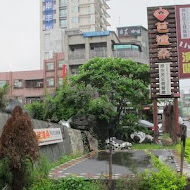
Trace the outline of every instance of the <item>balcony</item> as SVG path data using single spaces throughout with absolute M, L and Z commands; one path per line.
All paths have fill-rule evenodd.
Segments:
M 83 50 L 84 49 L 80 50 L 70 51 L 69 55 L 69 59 L 73 60 L 80 59 L 85 59 L 85 49 Z
M 99 57 L 107 57 L 107 50 L 105 49 L 101 50 L 90 50 L 90 58 Z
M 147 55 L 143 52 L 140 52 L 136 50 L 114 50 L 113 53 L 113 57 L 116 58 L 121 57 L 119 58 L 127 59 L 131 59 L 135 61 L 140 63 L 149 64 L 149 59 Z
M 38 79 L 40 80 L 25 80 L 25 88 L 43 88 L 43 79 Z

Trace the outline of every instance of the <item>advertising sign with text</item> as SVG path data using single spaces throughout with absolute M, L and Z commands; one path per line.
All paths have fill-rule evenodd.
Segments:
M 36 134 L 38 140 L 39 146 L 58 143 L 60 142 L 64 142 L 63 141 L 61 130 L 60 128 L 45 128 L 43 129 L 34 129 L 34 131 Z
M 180 78 L 190 78 L 190 5 L 178 5 L 180 6 L 176 6 L 177 27 L 177 28 L 178 36 L 177 34 L 178 40 L 178 50 L 179 72 Z
M 44 12 L 45 16 L 44 14 L 45 18 L 45 30 L 48 30 L 53 29 L 53 23 L 54 25 L 53 17 L 54 13 L 53 8 L 53 0 L 45 0 L 45 10 Z
M 137 36 L 141 36 L 141 27 L 139 26 L 134 26 L 130 27 L 121 27 L 117 28 L 118 32 L 118 36 L 121 37 Z

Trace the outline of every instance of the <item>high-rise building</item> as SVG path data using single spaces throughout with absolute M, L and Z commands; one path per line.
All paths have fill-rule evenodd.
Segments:
M 40 33 L 41 67 L 43 64 L 43 60 L 48 59 L 52 57 L 54 52 L 64 52 L 64 30 L 77 30 L 82 32 L 99 31 L 105 31 L 109 25 L 107 19 L 109 15 L 106 10 L 110 8 L 107 3 L 108 0 L 40 0 Z

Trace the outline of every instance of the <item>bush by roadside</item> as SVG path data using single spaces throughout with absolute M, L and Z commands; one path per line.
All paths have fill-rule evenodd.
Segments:
M 186 140 L 185 153 L 185 157 L 188 163 L 190 164 L 190 138 L 187 138 Z M 181 144 L 178 144 L 177 147 L 178 152 L 180 153 L 181 151 Z
M 119 179 L 116 185 L 117 186 L 117 190 L 129 190 L 127 189 L 134 190 L 184 190 L 185 186 L 187 185 L 187 181 L 185 176 L 181 176 L 174 171 L 173 169 L 168 167 L 164 164 L 157 158 L 155 156 L 151 155 L 153 163 L 153 165 L 157 168 L 158 172 L 148 170 L 140 174 L 136 174 L 134 177 L 130 177 L 125 179 Z
M 106 186 L 102 183 L 97 181 L 93 181 L 87 180 L 83 178 L 66 177 L 68 178 L 63 178 L 58 180 L 54 180 L 46 178 L 38 180 L 37 182 L 33 184 L 29 190 L 107 190 Z

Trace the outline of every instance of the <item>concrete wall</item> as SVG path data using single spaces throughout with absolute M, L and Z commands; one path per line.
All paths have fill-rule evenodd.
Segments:
M 52 123 L 44 122 L 45 121 L 35 120 L 33 118 L 32 122 L 35 129 L 46 128 L 61 128 L 63 138 L 63 142 L 49 145 L 40 146 L 40 153 L 48 156 L 48 157 L 51 161 L 55 161 L 63 155 L 65 154 L 78 153 L 83 153 L 84 150 L 83 145 L 82 136 L 80 131 L 78 130 L 73 129 L 64 127 L 64 126 Z M 9 116 L 10 115 L 6 114 L 0 113 L 0 136 L 1 136 L 3 128 Z

